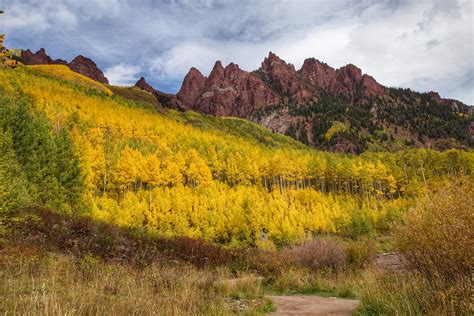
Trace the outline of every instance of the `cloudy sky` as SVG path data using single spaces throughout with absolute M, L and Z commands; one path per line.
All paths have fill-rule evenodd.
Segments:
M 436 90 L 444 97 L 455 98 L 474 105 L 474 9 L 472 0 L 275 0 L 31 0 L 0 0 L 0 7 L 7 12 L 0 19 L 0 33 L 6 33 L 8 47 L 38 49 L 43 46 L 52 57 L 70 60 L 79 54 L 91 57 L 105 72 L 112 84 L 131 85 L 142 75 L 157 88 L 166 92 L 176 92 L 189 68 L 194 65 L 207 75 L 217 59 L 226 64 L 233 61 L 246 70 L 256 70 L 270 50 L 299 69 L 306 57 L 314 57 L 335 67 L 353 63 L 385 85 L 411 88 L 420 91 Z

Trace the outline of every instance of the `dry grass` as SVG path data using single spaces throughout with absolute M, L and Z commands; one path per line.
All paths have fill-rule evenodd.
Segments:
M 423 280 L 411 274 L 403 273 L 394 273 L 373 269 L 367 269 L 363 275 L 363 280 L 359 286 L 359 294 L 361 303 L 357 311 L 357 315 L 440 315 L 445 314 L 435 307 L 431 305 L 431 294 Z
M 357 289 L 358 275 L 348 271 L 335 273 L 327 271 L 311 271 L 300 269 L 291 269 L 278 276 L 273 280 L 269 280 L 267 287 L 269 291 L 275 294 L 287 294 L 285 295 L 298 294 L 314 295 L 347 298 L 353 298 L 357 296 Z
M 267 303 L 263 298 L 260 282 L 251 278 L 235 287 L 223 286 L 222 278 L 228 277 L 225 273 L 218 273 L 214 271 L 201 269 L 185 264 L 150 265 L 141 269 L 121 264 L 108 264 L 89 256 L 79 258 L 70 255 L 48 254 L 39 254 L 29 249 L 9 248 L 4 245 L 1 256 L 0 267 L 0 313 L 7 315 L 11 314 L 20 315 L 231 315 L 236 313 L 259 314 L 260 309 Z
M 318 239 L 315 239 L 293 247 L 286 250 L 286 255 L 294 261 L 293 265 L 302 268 L 306 268 L 315 271 L 323 269 L 329 269 L 333 271 L 339 271 L 346 267 L 347 261 L 347 253 L 345 247 L 342 242 L 329 238 L 322 238 Z

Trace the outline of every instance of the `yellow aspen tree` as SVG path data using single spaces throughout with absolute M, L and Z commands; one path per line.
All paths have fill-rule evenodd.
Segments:
M 138 172 L 137 167 L 134 160 L 135 155 L 132 149 L 131 150 L 127 145 L 120 154 L 120 157 L 115 167 L 114 168 L 112 176 L 118 188 L 124 191 L 132 186 L 135 181 L 137 177 Z

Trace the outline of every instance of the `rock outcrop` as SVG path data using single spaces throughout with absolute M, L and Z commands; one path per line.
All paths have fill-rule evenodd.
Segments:
M 194 105 L 203 93 L 206 82 L 206 77 L 203 76 L 200 71 L 193 67 L 189 71 L 185 77 L 182 85 L 177 95 L 177 97 L 183 104 L 188 105 Z
M 59 59 L 54 60 L 49 56 L 46 53 L 45 49 L 41 47 L 36 53 L 32 53 L 32 51 L 28 49 L 26 51 L 22 51 L 21 55 L 20 60 L 22 63 L 30 65 L 47 64 L 60 64 L 67 65 L 67 62 L 65 60 Z
M 326 64 L 319 61 L 313 58 L 306 59 L 301 69 L 298 71 L 302 80 L 306 81 L 318 91 L 337 96 L 341 96 L 352 103 L 363 103 L 386 94 L 385 88 L 374 80 L 374 78 L 366 74 L 362 75 L 362 70 L 351 64 L 342 67 L 336 70 Z
M 271 51 L 256 72 L 248 72 L 240 69 L 238 65 L 231 63 L 224 68 L 220 61 L 216 62 L 208 78 L 204 76 L 195 68 L 191 68 L 185 77 L 181 88 L 177 95 L 178 100 L 188 108 L 205 113 L 223 116 L 233 115 L 248 118 L 256 111 L 260 111 L 281 104 L 303 104 L 318 100 L 323 93 L 343 97 L 352 104 L 365 103 L 385 94 L 385 88 L 368 75 L 363 75 L 360 69 L 353 65 L 347 65 L 336 70 L 324 63 L 312 58 L 306 60 L 300 70 L 296 71 L 294 66 L 285 62 Z
M 197 69 L 192 68 L 185 77 L 183 84 L 177 96 L 184 106 L 190 109 L 210 114 L 222 116 L 236 116 L 245 117 L 256 110 L 262 109 L 269 105 L 274 105 L 279 103 L 279 96 L 275 93 L 259 78 L 257 74 L 248 72 L 240 69 L 238 65 L 231 63 L 224 68 L 221 62 L 217 60 L 208 78 L 204 77 Z
M 171 94 L 164 93 L 159 90 L 154 88 L 149 84 L 147 83 L 145 78 L 142 77 L 136 82 L 135 87 L 136 87 L 148 92 L 154 95 L 157 100 L 164 106 L 181 111 L 189 110 L 185 107 L 184 107 L 182 103 L 175 95 Z
M 71 61 L 68 65 L 71 70 L 90 78 L 101 83 L 108 84 L 108 80 L 103 73 L 91 59 L 83 56 L 79 55 Z
M 158 90 L 155 90 L 152 86 L 147 83 L 144 77 L 142 77 L 136 82 L 135 87 L 137 87 L 143 90 L 152 93 L 154 93 Z
M 22 51 L 20 58 L 19 58 L 21 62 L 27 65 L 54 64 L 59 64 L 68 66 L 71 70 L 81 74 L 101 83 L 108 84 L 108 80 L 103 73 L 92 60 L 88 58 L 81 55 L 78 56 L 68 64 L 67 61 L 60 59 L 53 60 L 46 52 L 44 48 L 42 48 L 35 53 L 28 49 L 26 51 Z

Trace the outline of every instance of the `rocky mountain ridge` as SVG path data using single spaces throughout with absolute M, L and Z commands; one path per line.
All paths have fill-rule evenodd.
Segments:
M 48 56 L 44 48 L 41 48 L 35 53 L 28 49 L 22 52 L 20 59 L 21 62 L 28 65 L 47 64 L 59 64 L 68 66 L 71 70 L 81 74 L 92 79 L 101 83 L 108 84 L 109 82 L 102 71 L 98 68 L 94 61 L 89 58 L 79 55 L 76 57 L 69 63 L 67 61 L 60 59 L 53 60 L 50 56 Z
M 407 147 L 423 147 L 439 149 L 456 148 L 472 148 L 474 124 L 472 120 L 472 108 L 458 101 L 441 98 L 437 92 L 418 93 L 408 89 L 398 89 L 385 87 L 368 74 L 363 74 L 361 69 L 351 64 L 336 69 L 314 58 L 307 58 L 299 70 L 270 51 L 256 71 L 249 72 L 232 63 L 224 67 L 220 61 L 216 62 L 208 77 L 204 76 L 199 70 L 193 67 L 186 75 L 173 103 L 182 108 L 219 116 L 237 116 L 259 123 L 277 132 L 289 135 L 313 147 L 339 152 L 361 153 L 366 150 L 395 150 Z
M 196 68 L 192 68 L 185 77 L 182 86 L 177 95 L 178 100 L 187 108 L 215 115 L 232 115 L 244 117 L 248 117 L 253 111 L 280 104 L 301 104 L 318 101 L 323 94 L 329 94 L 344 97 L 352 104 L 361 103 L 366 103 L 373 99 L 387 94 L 386 89 L 372 77 L 363 73 L 360 69 L 351 64 L 335 69 L 313 58 L 306 59 L 301 69 L 295 70 L 293 65 L 287 63 L 271 52 L 264 60 L 259 69 L 253 72 L 248 72 L 240 69 L 238 65 L 231 63 L 224 68 L 221 62 L 217 60 L 208 78 L 204 77 Z

